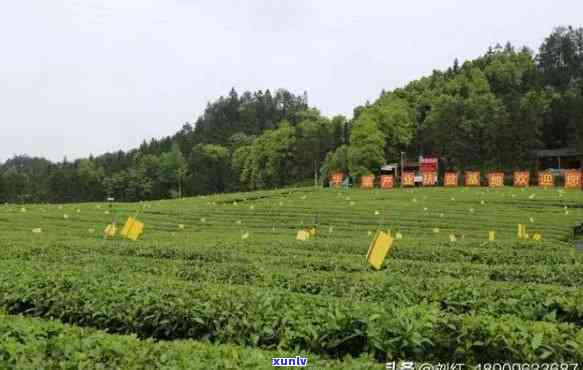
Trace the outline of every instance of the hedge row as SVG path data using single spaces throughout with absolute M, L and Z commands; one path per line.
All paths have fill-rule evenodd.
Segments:
M 295 351 L 304 351 L 333 357 L 358 356 L 367 353 L 379 360 L 398 359 L 451 361 L 452 357 L 481 359 L 486 352 L 492 355 L 489 359 L 520 361 L 583 361 L 583 334 L 575 325 L 528 321 L 512 316 L 495 317 L 487 315 L 450 315 L 440 310 L 438 306 L 425 304 L 405 308 L 298 294 L 272 289 L 205 284 L 193 286 L 180 281 L 148 275 L 101 272 L 99 266 L 72 268 L 55 266 L 39 272 L 33 265 L 6 263 L 0 274 L 0 305 L 10 313 L 23 313 L 46 318 L 56 318 L 65 322 L 104 329 L 116 333 L 133 333 L 142 338 L 173 339 L 204 339 L 216 343 L 232 343 L 248 346 Z
M 383 369 L 381 365 L 365 359 L 356 360 L 348 357 L 341 362 L 321 359 L 314 355 L 277 351 L 267 351 L 230 345 L 216 345 L 188 340 L 168 342 L 156 342 L 150 339 L 141 340 L 133 335 L 114 335 L 101 331 L 62 324 L 56 321 L 50 321 L 0 313 L 0 367 L 4 369 L 169 369 L 271 369 L 272 357 L 308 357 L 308 366 L 315 365 L 322 368 L 353 369 Z

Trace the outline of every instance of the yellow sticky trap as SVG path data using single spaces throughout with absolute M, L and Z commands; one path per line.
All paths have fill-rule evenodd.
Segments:
M 367 261 L 374 269 L 379 270 L 385 258 L 389 251 L 392 246 L 394 239 L 387 232 L 379 231 L 375 236 L 370 245 L 367 255 Z
M 309 239 L 310 238 L 310 234 L 308 231 L 302 230 L 297 231 L 296 240 L 305 241 Z
M 308 230 L 308 231 L 311 237 L 317 236 L 316 235 L 317 231 L 315 227 L 313 227 Z
M 532 239 L 536 241 L 540 241 L 542 238 L 541 234 L 537 233 L 535 233 L 532 238 Z
M 133 217 L 129 217 L 121 231 L 120 234 L 128 239 L 135 241 L 138 239 L 143 232 L 144 224 Z
M 450 242 L 456 242 L 457 240 L 456 236 L 454 234 L 450 234 L 449 237 Z
M 136 242 L 143 232 L 144 228 L 144 224 L 138 220 L 134 220 L 134 221 L 127 235 L 127 238 Z
M 495 231 L 489 231 L 489 233 L 488 240 L 491 241 L 495 241 L 496 237 Z
M 398 231 L 395 235 L 395 239 L 396 239 L 398 240 L 403 238 L 402 234 L 399 232 Z
M 440 232 L 439 228 L 433 228 L 433 232 L 435 233 L 439 233 Z
M 120 235 L 127 237 L 128 233 L 130 230 L 135 220 L 133 217 L 129 217 L 123 227 L 121 231 L 120 230 Z
M 116 235 L 117 229 L 115 225 L 116 224 L 110 224 L 105 228 L 104 233 L 106 237 L 113 237 Z
M 521 224 L 518 224 L 518 228 L 517 235 L 518 239 L 525 239 L 526 237 L 526 229 L 525 225 Z

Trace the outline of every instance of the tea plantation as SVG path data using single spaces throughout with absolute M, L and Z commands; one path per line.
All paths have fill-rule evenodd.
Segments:
M 571 242 L 572 225 L 583 220 L 583 192 L 577 190 L 498 188 L 426 188 L 383 190 L 357 190 L 299 188 L 140 203 L 115 203 L 112 209 L 105 203 L 50 205 L 0 204 L 0 368 L 45 369 L 59 368 L 168 369 L 271 368 L 273 357 L 308 357 L 308 366 L 383 370 L 386 361 L 459 362 L 470 364 L 499 361 L 529 363 L 556 362 L 583 363 L 583 253 L 577 253 Z M 364 260 L 370 243 L 378 228 L 399 236 L 380 272 L 370 269 Z M 116 213 L 119 224 L 137 211 L 146 231 L 137 243 L 116 237 L 105 241 L 102 231 Z M 307 241 L 295 241 L 296 232 L 318 220 L 318 236 Z M 517 240 L 518 223 L 526 225 L 529 240 Z M 489 231 L 495 231 L 495 241 L 488 241 Z

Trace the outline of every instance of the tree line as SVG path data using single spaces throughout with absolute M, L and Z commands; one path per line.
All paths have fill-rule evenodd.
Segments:
M 430 75 L 411 82 L 404 87 L 381 93 L 376 101 L 356 107 L 352 119 L 341 116 L 327 117 L 308 105 L 306 93 L 297 96 L 287 90 L 247 92 L 239 95 L 233 88 L 228 95 L 208 104 L 202 115 L 194 123 L 187 123 L 173 136 L 142 143 L 139 148 L 71 161 L 52 162 L 45 159 L 17 156 L 0 165 L 0 202 L 69 202 L 102 200 L 110 196 L 120 200 L 131 201 L 278 187 L 294 184 L 322 183 L 330 171 L 340 170 L 358 176 L 377 171 L 383 163 L 398 162 L 402 151 L 410 157 L 433 156 L 443 158 L 448 170 L 510 170 L 533 168 L 533 150 L 575 146 L 583 152 L 583 28 L 559 27 L 546 38 L 536 53 L 525 47 L 518 49 L 508 43 L 489 48 L 483 56 L 460 64 L 456 59 L 446 71 L 434 71 Z

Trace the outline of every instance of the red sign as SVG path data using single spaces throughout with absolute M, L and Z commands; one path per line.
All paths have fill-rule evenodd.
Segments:
M 488 183 L 489 187 L 502 187 L 504 184 L 504 173 L 500 172 L 494 172 L 488 174 Z
M 434 186 L 437 182 L 437 173 L 435 172 L 422 172 L 422 182 L 423 186 Z
M 373 175 L 369 175 L 365 176 L 362 176 L 361 179 L 361 188 L 366 189 L 372 189 L 374 186 L 374 182 L 375 176 Z
M 340 172 L 335 172 L 337 173 L 333 173 L 330 178 L 330 186 L 333 187 L 337 187 L 341 186 L 342 183 L 344 178 L 344 173 Z
M 415 186 L 415 173 L 413 172 L 404 172 L 402 173 L 401 182 L 401 186 L 405 187 L 408 186 Z
M 436 158 L 422 158 L 419 163 L 421 173 L 426 172 L 437 172 L 438 163 L 438 159 Z
M 565 184 L 565 188 L 580 188 L 581 186 L 581 172 L 578 170 L 572 169 L 574 170 L 567 170 L 564 172 Z
M 515 187 L 528 187 L 529 185 L 530 175 L 528 171 L 515 171 L 513 174 L 513 183 Z
M 478 171 L 467 171 L 465 174 L 465 186 L 480 186 L 480 172 Z
M 394 176 L 392 175 L 381 175 L 380 178 L 380 185 L 381 189 L 392 189 L 394 186 Z
M 444 176 L 444 186 L 449 187 L 457 187 L 458 185 L 458 173 L 454 172 L 446 172 Z
M 543 172 L 539 172 L 538 175 L 538 185 L 542 187 L 553 187 L 554 185 L 554 178 L 553 174 L 549 171 L 545 171 Z

